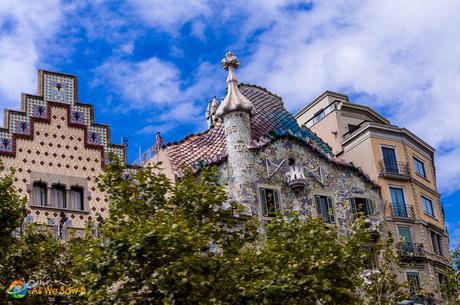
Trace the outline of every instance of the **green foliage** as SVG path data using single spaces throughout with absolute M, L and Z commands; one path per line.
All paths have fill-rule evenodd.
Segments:
M 156 174 L 158 168 L 146 168 L 132 174 L 131 179 L 126 179 L 123 166 L 115 161 L 108 166 L 105 173 L 99 180 L 100 188 L 108 194 L 111 202 L 110 213 L 97 239 L 87 238 L 79 240 L 76 259 L 76 281 L 88 288 L 88 294 L 75 300 L 85 304 L 313 304 L 321 299 L 324 304 L 361 304 L 355 293 L 355 288 L 361 281 L 359 275 L 368 252 L 364 249 L 363 244 L 369 240 L 363 224 L 358 221 L 354 230 L 343 232 L 316 219 L 295 216 L 281 217 L 262 225 L 257 219 L 237 217 L 240 207 L 233 203 L 227 203 L 224 188 L 218 184 L 218 174 L 215 168 L 204 170 L 198 177 L 189 173 L 173 186 L 164 175 Z
M 376 261 L 376 265 L 363 276 L 363 282 L 361 286 L 359 286 L 358 290 L 367 304 L 384 305 L 393 305 L 402 300 L 406 299 L 408 296 L 408 288 L 406 284 L 399 283 L 396 275 L 400 268 L 398 264 L 399 260 L 399 256 L 394 249 L 394 241 L 390 233 L 387 233 L 387 235 L 381 238 L 374 249 L 377 257 Z
M 27 281 L 31 280 L 44 283 L 58 287 L 62 284 L 69 283 L 70 279 L 68 272 L 70 263 L 69 258 L 69 246 L 58 241 L 53 237 L 49 230 L 37 225 L 31 225 L 23 226 L 23 222 L 25 215 L 25 198 L 21 198 L 18 194 L 13 185 L 15 171 L 11 170 L 0 177 L 0 219 L 2 225 L 0 227 L 0 285 L 1 291 L 0 304 L 8 304 L 6 289 L 13 280 L 22 280 Z M 26 304 L 44 304 L 51 299 L 49 296 L 28 294 L 25 299 Z M 21 234 L 13 234 L 15 230 L 22 227 Z
M 4 252 L 13 241 L 11 237 L 16 228 L 21 227 L 25 214 L 25 198 L 20 198 L 14 186 L 14 170 L 12 168 L 4 174 L 5 170 L 0 171 L 1 178 L 0 179 L 0 252 L 0 257 L 5 256 Z M 1 162 L 0 166 L 2 166 Z
M 456 305 L 460 304 L 460 269 L 459 271 L 460 263 L 460 249 L 457 248 L 452 251 L 451 255 L 452 267 L 446 268 L 444 280 L 440 287 L 440 291 L 445 301 L 445 305 Z

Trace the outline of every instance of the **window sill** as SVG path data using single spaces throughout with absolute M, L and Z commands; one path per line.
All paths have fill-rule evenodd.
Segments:
M 439 220 L 433 215 L 427 214 L 429 213 L 424 212 L 424 216 L 425 215 L 431 218 L 432 219 L 436 220 L 437 221 Z
M 424 180 L 429 183 L 431 183 L 431 181 L 427 179 L 428 178 L 418 173 L 416 173 L 416 176 L 423 179 Z
M 60 211 L 71 213 L 84 214 L 89 214 L 89 211 L 81 210 L 76 210 L 64 208 L 58 208 L 54 207 L 46 206 L 31 205 L 28 207 L 35 209 L 47 210 Z

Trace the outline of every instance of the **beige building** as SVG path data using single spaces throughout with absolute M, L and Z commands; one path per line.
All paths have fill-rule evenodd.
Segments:
M 95 123 L 93 119 L 93 106 L 79 102 L 77 98 L 77 77 L 70 75 L 45 71 L 38 71 L 38 95 L 22 94 L 20 110 L 4 110 L 4 127 L 0 129 L 0 158 L 3 168 L 16 168 L 16 187 L 20 195 L 28 197 L 26 221 L 43 223 L 53 228 L 57 236 L 64 239 L 71 233 L 81 234 L 86 222 L 94 222 L 96 227 L 108 215 L 108 203 L 103 193 L 98 190 L 95 178 L 102 173 L 102 167 L 111 152 L 126 161 L 125 146 L 111 144 L 109 126 Z
M 436 184 L 436 175 L 434 161 L 435 149 L 407 129 L 391 125 L 388 120 L 367 106 L 350 103 L 347 96 L 327 91 L 307 105 L 295 115 L 298 123 L 309 128 L 330 145 L 335 156 L 346 160 L 359 167 L 381 186 L 381 194 L 386 203 L 385 208 L 386 227 L 394 236 L 401 258 L 402 273 L 397 276 L 401 281 L 408 279 L 430 292 L 435 292 L 443 280 L 445 267 L 449 262 L 448 236 L 446 231 L 444 214 Z M 436 298 L 442 297 L 436 293 Z

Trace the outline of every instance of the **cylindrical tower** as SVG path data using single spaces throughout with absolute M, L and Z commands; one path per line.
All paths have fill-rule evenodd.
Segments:
M 254 160 L 254 156 L 249 150 L 249 146 L 251 142 L 251 127 L 250 118 L 254 113 L 254 108 L 252 104 L 239 90 L 236 76 L 234 70 L 239 67 L 239 62 L 232 52 L 228 52 L 222 61 L 223 68 L 228 71 L 227 86 L 227 95 L 216 111 L 216 116 L 223 120 L 227 147 L 228 161 L 228 193 L 229 199 L 234 200 L 245 207 L 244 215 L 254 215 L 258 212 L 254 203 L 256 197 L 252 186 L 253 178 L 251 175 Z

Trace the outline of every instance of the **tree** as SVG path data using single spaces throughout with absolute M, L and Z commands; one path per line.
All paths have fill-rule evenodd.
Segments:
M 109 216 L 96 239 L 88 237 L 79 240 L 77 249 L 75 276 L 77 283 L 87 286 L 87 294 L 75 300 L 83 304 L 300 304 L 317 304 L 317 300 L 322 300 L 323 304 L 361 304 L 355 292 L 356 285 L 361 281 L 359 276 L 368 253 L 363 246 L 369 239 L 364 227 L 358 222 L 353 230 L 342 230 L 325 224 L 316 219 L 294 215 L 278 218 L 262 225 L 257 219 L 238 216 L 241 207 L 228 201 L 224 189 L 218 183 L 218 171 L 214 168 L 203 170 L 198 177 L 189 173 L 174 186 L 155 168 L 144 168 L 126 177 L 124 167 L 117 161 L 108 165 L 99 181 L 100 187 L 109 197 L 111 203 Z
M 367 304 L 384 305 L 393 305 L 400 301 L 405 299 L 408 295 L 408 286 L 399 282 L 396 275 L 399 268 L 399 256 L 394 249 L 394 241 L 390 233 L 387 233 L 387 235 L 380 238 L 374 250 L 376 254 L 375 266 L 362 274 L 363 282 L 358 288 L 359 293 Z
M 3 170 L 0 176 L 0 229 L 0 280 L 2 293 L 0 304 L 8 304 L 9 300 L 5 291 L 14 280 L 20 280 L 24 282 L 35 281 L 54 286 L 70 283 L 70 278 L 68 273 L 70 261 L 69 250 L 69 245 L 62 243 L 54 238 L 50 231 L 45 229 L 41 226 L 29 224 L 25 226 L 24 219 L 26 215 L 25 198 L 20 197 L 14 187 L 14 170 L 10 169 L 5 174 Z M 42 295 L 32 295 L 29 291 L 23 299 L 27 299 L 27 304 L 46 304 L 52 299 L 48 296 Z
M 442 295 L 446 305 L 456 305 L 460 304 L 460 273 L 459 269 L 460 265 L 460 248 L 455 248 L 457 249 L 452 250 L 451 256 L 452 266 L 446 267 L 444 279 L 440 286 L 440 292 Z

